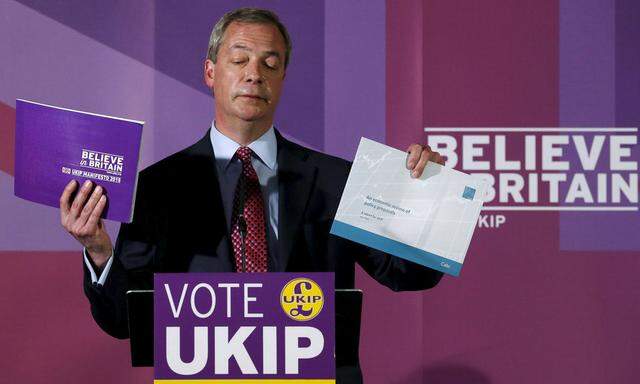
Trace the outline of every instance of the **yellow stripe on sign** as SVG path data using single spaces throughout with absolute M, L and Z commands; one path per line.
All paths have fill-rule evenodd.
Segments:
M 247 384 L 309 384 L 307 383 L 316 384 L 335 384 L 335 379 L 211 379 L 199 380 L 154 380 L 154 384 L 236 384 L 240 383 Z

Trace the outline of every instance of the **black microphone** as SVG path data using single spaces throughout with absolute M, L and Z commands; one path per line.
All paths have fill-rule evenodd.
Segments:
M 242 269 L 242 273 L 246 272 L 246 255 L 245 240 L 247 233 L 247 224 L 243 214 L 238 215 L 238 224 L 239 230 L 241 237 L 241 249 Z

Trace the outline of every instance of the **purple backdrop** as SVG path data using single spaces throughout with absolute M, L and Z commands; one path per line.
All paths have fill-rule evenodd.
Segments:
M 147 121 L 143 137 L 143 167 L 192 143 L 204 133 L 213 116 L 213 101 L 202 81 L 202 64 L 211 27 L 223 12 L 243 5 L 262 6 L 277 11 L 292 34 L 294 49 L 276 124 L 291 139 L 351 160 L 361 135 L 404 149 L 410 142 L 426 140 L 423 127 L 638 127 L 640 91 L 640 5 L 634 0 L 465 1 L 461 0 L 285 1 L 86 1 L 0 0 L 0 205 L 0 266 L 5 276 L 1 281 L 0 356 L 6 363 L 2 381 L 43 383 L 72 382 L 150 382 L 151 369 L 130 369 L 128 343 L 105 336 L 93 322 L 81 289 L 81 259 L 78 245 L 60 228 L 58 211 L 13 198 L 15 98 L 26 98 L 52 104 Z M 429 292 L 392 293 L 358 270 L 357 285 L 365 290 L 361 354 L 366 383 L 561 383 L 572 382 L 631 383 L 640 375 L 633 358 L 640 353 L 640 339 L 634 327 L 640 320 L 638 212 L 490 212 L 508 217 L 501 228 L 478 228 L 460 279 L 445 277 L 437 288 Z M 510 149 L 509 158 L 523 156 L 518 149 Z M 637 144 L 631 152 L 636 161 L 640 155 Z M 108 224 L 113 235 L 118 225 Z

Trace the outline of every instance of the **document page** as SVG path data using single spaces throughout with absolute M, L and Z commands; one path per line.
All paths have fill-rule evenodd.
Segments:
M 486 190 L 485 182 L 481 179 L 429 161 L 422 175 L 419 179 L 411 178 L 406 166 L 407 153 L 362 137 L 330 233 L 458 277 L 478 219 Z

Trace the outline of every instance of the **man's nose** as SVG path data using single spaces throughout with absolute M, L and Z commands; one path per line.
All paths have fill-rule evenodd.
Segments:
M 257 83 L 259 84 L 263 82 L 263 78 L 261 69 L 260 65 L 257 61 L 253 61 L 246 66 L 245 81 L 252 83 Z

